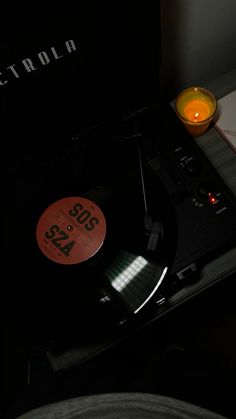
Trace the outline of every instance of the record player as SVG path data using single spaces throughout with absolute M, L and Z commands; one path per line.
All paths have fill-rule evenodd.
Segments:
M 160 51 L 158 16 L 159 12 L 156 2 L 148 8 L 143 1 L 135 7 L 127 1 L 125 10 L 119 5 L 100 5 L 91 1 L 91 7 L 84 5 L 68 7 L 34 23 L 34 13 L 31 22 L 32 38 L 25 30 L 19 35 L 21 27 L 16 26 L 16 33 L 11 33 L 2 47 L 3 76 L 1 80 L 2 150 L 4 157 L 1 168 L 1 238 L 0 245 L 4 268 L 8 273 L 3 285 L 4 295 L 7 302 L 8 320 L 13 324 L 50 337 L 77 336 L 86 341 L 98 341 L 104 336 L 121 335 L 154 317 L 159 309 L 158 301 L 166 300 L 187 282 L 197 280 L 198 266 L 217 251 L 227 248 L 235 239 L 235 199 L 221 179 L 180 123 L 172 109 L 162 96 L 159 85 Z
M 167 303 L 168 310 L 168 299 L 180 289 L 198 281 L 201 267 L 219 254 L 225 251 L 235 244 L 235 198 L 193 139 L 184 129 L 169 104 L 163 100 L 160 102 L 133 109 L 113 120 L 109 137 L 109 141 L 113 138 L 126 141 L 126 146 L 131 143 L 138 147 L 139 155 L 139 168 L 136 173 L 136 181 L 138 181 L 142 197 L 140 204 L 142 211 L 143 229 L 145 229 L 145 220 L 151 208 L 152 219 L 160 221 L 164 230 L 158 230 L 158 237 L 159 243 L 158 252 L 163 252 L 165 256 L 162 260 L 162 264 L 167 270 L 150 292 L 146 300 L 143 293 L 140 311 L 135 309 L 131 323 L 150 321 L 152 317 L 158 316 L 159 304 Z M 164 231 L 164 240 L 160 239 Z M 158 212 L 162 208 L 161 216 Z M 121 323 L 125 323 L 124 318 Z
M 105 336 L 122 335 L 155 317 L 159 310 L 158 301 L 166 300 L 189 282 L 198 280 L 198 270 L 202 263 L 235 242 L 235 200 L 229 190 L 189 135 L 180 124 L 172 108 L 164 102 L 150 103 L 117 115 L 99 126 L 73 136 L 72 145 L 63 150 L 48 161 L 36 159 L 33 166 L 21 167 L 17 180 L 14 172 L 11 181 L 8 175 L 5 223 L 9 240 L 4 242 L 2 250 L 11 280 L 6 287 L 14 306 L 13 321 L 38 329 L 54 338 L 79 333 L 80 339 L 93 342 Z M 17 200 L 17 188 L 25 181 L 29 169 L 31 174 L 30 180 L 36 189 L 23 203 Z M 15 266 L 23 274 L 21 279 L 14 277 Z M 20 242 L 12 240 L 17 229 Z M 12 261 L 14 255 L 14 267 Z

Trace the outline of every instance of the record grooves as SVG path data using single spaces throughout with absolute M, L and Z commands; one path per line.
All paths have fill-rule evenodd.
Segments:
M 8 243 L 5 254 L 11 279 L 7 292 L 11 295 L 11 303 L 18 314 L 12 320 L 45 333 L 65 335 L 77 329 L 80 334 L 90 339 L 116 331 L 123 324 L 131 322 L 149 303 L 161 281 L 166 280 L 167 272 L 172 263 L 175 249 L 176 229 L 173 212 L 164 188 L 143 163 L 143 178 L 145 185 L 145 204 L 140 171 L 139 150 L 135 141 L 130 141 L 122 137 L 117 138 L 117 129 L 105 126 L 81 138 L 77 147 L 77 153 L 71 154 L 39 174 L 41 186 L 23 208 L 12 199 L 7 200 L 7 218 L 10 222 L 8 228 L 12 235 L 15 224 L 21 225 L 20 244 L 14 240 Z M 19 179 L 23 175 L 18 173 L 18 178 L 12 178 L 12 190 L 16 190 Z M 13 263 L 21 273 L 21 279 L 14 275 L 12 267 Z

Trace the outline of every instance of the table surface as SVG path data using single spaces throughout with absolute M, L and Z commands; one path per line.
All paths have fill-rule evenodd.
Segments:
M 236 197 L 236 154 L 213 126 L 210 130 L 209 130 L 202 136 L 195 139 L 200 148 L 201 148 L 213 165 L 222 178 L 234 194 Z M 206 85 L 215 95 L 217 100 L 236 89 L 236 69 L 218 79 L 214 80 Z

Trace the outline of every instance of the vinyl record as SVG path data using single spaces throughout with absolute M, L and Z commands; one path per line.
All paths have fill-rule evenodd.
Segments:
M 9 318 L 38 332 L 60 335 L 67 333 L 77 334 L 91 338 L 113 331 L 134 320 L 144 312 L 151 303 L 161 283 L 165 281 L 174 256 L 176 235 L 176 225 L 168 195 L 160 182 L 150 173 L 143 157 L 142 144 L 129 140 L 114 126 L 106 125 L 77 139 L 71 148 L 57 151 L 54 156 L 39 157 L 23 162 L 19 162 L 17 168 L 7 175 L 7 187 L 5 191 L 5 241 L 2 247 L 8 272 L 8 281 L 6 287 L 6 296 L 9 300 Z

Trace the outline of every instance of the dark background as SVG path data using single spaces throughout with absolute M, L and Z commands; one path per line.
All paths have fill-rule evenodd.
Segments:
M 85 3 L 79 2 L 78 6 L 37 9 L 31 8 L 14 10 L 14 14 L 8 10 L 2 16 L 0 43 L 2 80 L 8 76 L 8 83 L 0 88 L 0 101 L 2 121 L 2 142 L 6 148 L 11 144 L 11 153 L 36 151 L 42 153 L 68 144 L 72 135 L 131 106 L 145 102 L 159 94 L 160 46 L 159 2 L 151 2 L 147 5 L 142 1 L 137 4 L 131 1 L 125 2 L 103 2 L 89 1 Z M 25 58 L 30 58 L 38 69 L 28 74 L 20 61 Z M 37 54 L 42 51 L 46 51 L 51 59 L 49 64 L 44 66 L 40 63 Z M 77 48 L 76 52 L 70 53 L 66 52 L 64 43 L 69 39 L 73 39 Z M 16 79 L 6 67 L 16 63 L 15 69 L 19 72 L 20 77 Z M 53 59 L 50 47 L 54 48 L 65 56 L 58 60 Z
M 33 168 L 38 159 L 54 159 L 60 151 L 69 147 L 78 133 L 117 113 L 160 97 L 160 77 L 161 51 L 159 2 L 103 2 L 87 1 L 76 6 L 66 7 L 61 6 L 40 8 L 36 6 L 24 10 L 19 6 L 14 6 L 14 10 L 1 10 L 0 36 L 1 70 L 6 76 L 6 67 L 15 63 L 19 70 L 20 78 L 9 77 L 9 82 L 0 88 L 1 171 L 3 175 L 2 179 L 1 208 L 6 207 L 8 196 L 21 195 L 22 201 L 27 203 L 28 194 L 35 195 L 34 184 L 23 181 L 17 191 L 13 186 L 18 177 L 22 180 L 22 166 Z M 234 277 L 223 283 L 172 313 L 142 334 L 137 335 L 80 370 L 76 369 L 61 377 L 52 377 L 40 362 L 45 359 L 41 352 L 45 342 L 33 331 L 32 336 L 26 335 L 16 328 L 7 326 L 8 304 L 4 294 L 2 323 L 3 351 L 2 363 L 3 391 L 2 411 L 17 403 L 16 411 L 22 411 L 32 406 L 74 395 L 113 390 L 124 391 L 147 391 L 171 395 L 229 415 L 233 412 L 235 364 L 235 292 Z M 28 57 L 37 63 L 37 54 L 42 51 L 48 52 L 53 45 L 60 54 L 65 41 L 73 38 L 78 50 L 70 54 L 65 53 L 63 59 L 56 61 L 52 59 L 48 66 L 38 65 L 38 71 L 27 73 L 20 61 Z M 28 358 L 36 359 L 35 391 L 27 388 Z M 184 350 L 184 356 L 175 353 L 176 346 Z M 167 360 L 168 347 L 174 355 L 171 360 Z M 5 228 L 1 240 L 4 247 Z M 1 230 L 6 220 L 2 217 Z M 26 171 L 29 179 L 32 171 Z

